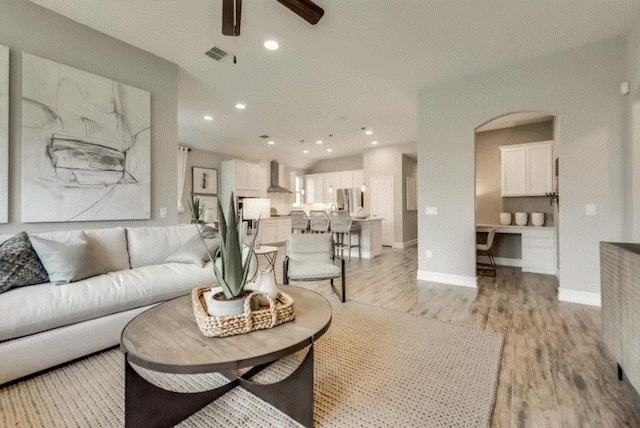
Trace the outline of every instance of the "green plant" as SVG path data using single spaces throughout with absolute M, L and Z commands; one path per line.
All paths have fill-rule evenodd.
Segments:
M 191 213 L 192 221 L 192 222 L 197 223 L 201 222 L 200 221 L 200 217 L 201 217 L 204 206 L 202 206 L 200 202 L 200 198 L 197 196 L 192 196 L 192 197 L 188 203 L 189 208 Z
M 252 264 L 252 256 L 259 227 L 260 220 L 258 219 L 255 233 L 248 249 L 247 255 L 243 258 L 243 224 L 242 217 L 236 213 L 233 194 L 232 193 L 228 212 L 226 218 L 218 199 L 218 210 L 220 214 L 219 229 L 220 246 L 212 256 L 199 227 L 200 236 L 211 259 L 215 275 L 227 299 L 232 299 L 241 295 L 248 280 L 249 271 Z M 220 256 L 220 267 L 217 261 Z

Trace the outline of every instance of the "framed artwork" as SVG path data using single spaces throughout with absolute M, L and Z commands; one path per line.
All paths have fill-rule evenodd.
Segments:
M 9 162 L 8 155 L 8 120 L 9 100 L 8 96 L 9 92 L 9 48 L 5 46 L 0 45 L 0 223 L 8 223 L 8 196 L 9 192 L 8 173 Z
M 217 195 L 217 169 L 197 167 L 192 167 L 192 193 L 195 195 Z
M 22 58 L 22 222 L 56 222 L 151 219 L 150 155 L 151 135 L 151 100 L 149 92 L 43 58 L 23 53 Z

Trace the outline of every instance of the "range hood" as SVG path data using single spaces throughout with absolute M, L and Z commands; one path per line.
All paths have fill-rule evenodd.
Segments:
M 292 192 L 285 188 L 280 185 L 280 164 L 276 161 L 270 161 L 270 185 L 267 190 L 267 193 L 272 193 L 291 194 Z

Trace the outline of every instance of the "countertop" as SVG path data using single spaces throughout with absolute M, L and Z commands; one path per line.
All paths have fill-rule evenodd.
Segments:
M 477 224 L 476 227 L 492 227 L 496 228 L 496 232 L 501 233 L 499 232 L 506 233 L 517 233 L 528 230 L 541 230 L 546 231 L 555 230 L 554 226 L 525 226 L 511 225 L 489 224 Z
M 360 219 L 352 218 L 353 222 L 363 222 L 380 221 L 384 219 L 381 217 L 368 217 L 364 219 Z

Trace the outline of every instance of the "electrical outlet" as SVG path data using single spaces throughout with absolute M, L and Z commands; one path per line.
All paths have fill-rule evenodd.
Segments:
M 167 216 L 167 208 L 163 207 L 161 208 L 160 209 L 160 218 L 166 218 Z
M 426 207 L 426 215 L 437 215 L 438 213 L 438 208 L 436 207 L 430 206 L 432 207 Z
M 432 252 L 432 250 L 426 250 L 426 258 L 431 259 L 433 257 Z

